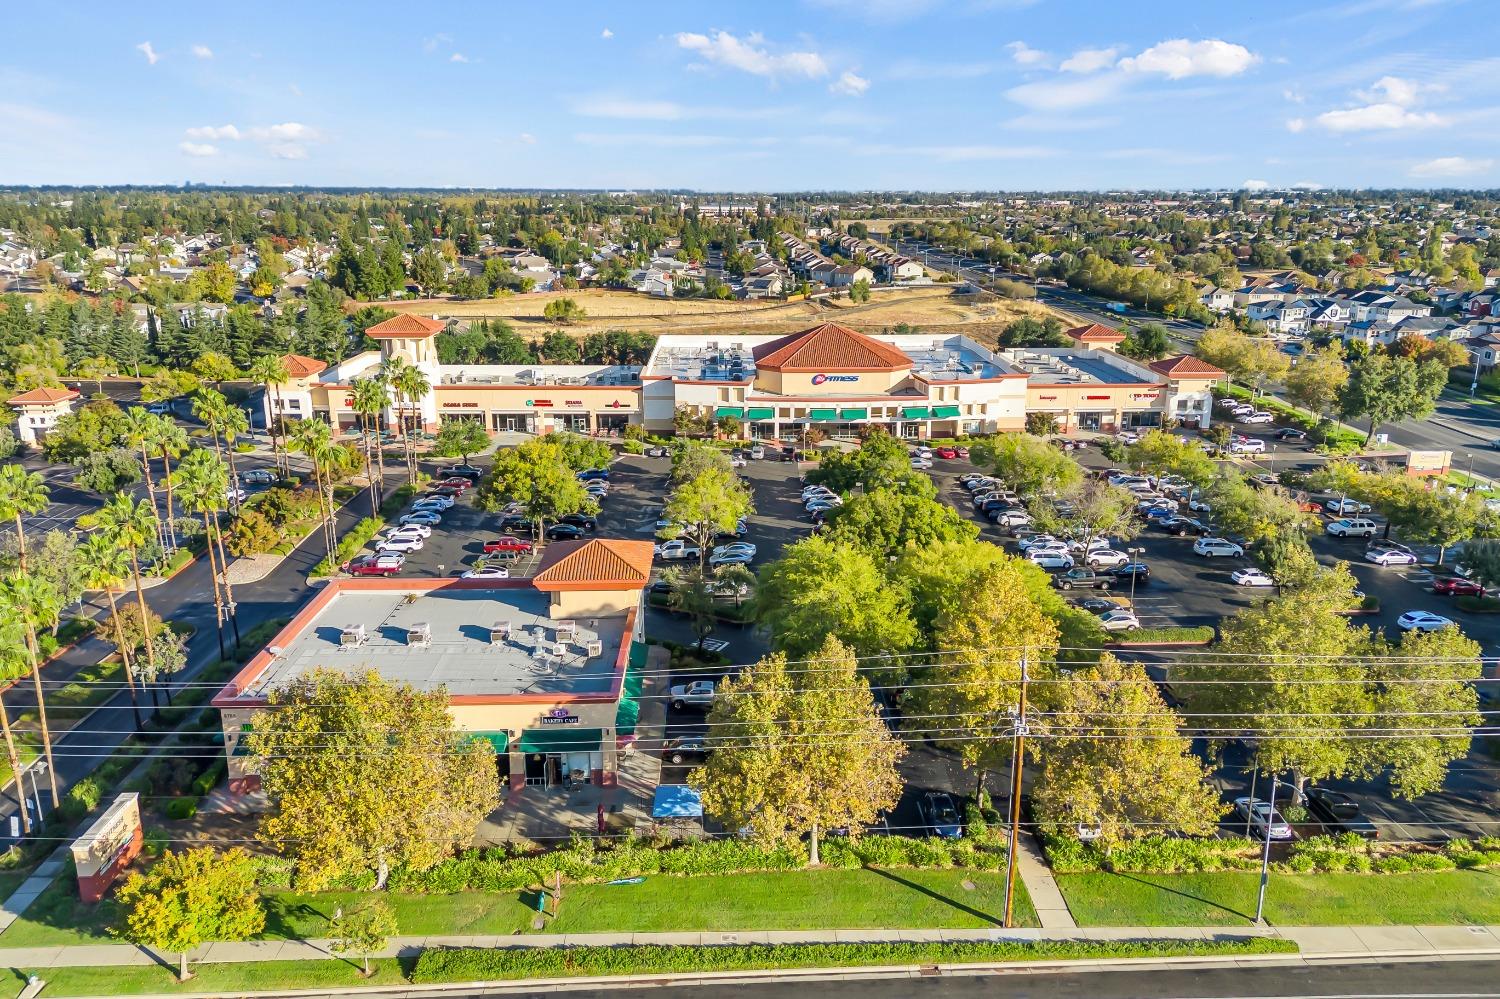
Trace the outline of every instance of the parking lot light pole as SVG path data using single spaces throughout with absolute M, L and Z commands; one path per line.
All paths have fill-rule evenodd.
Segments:
M 1276 789 L 1280 783 L 1279 778 L 1274 773 L 1271 777 L 1271 789 L 1268 801 L 1268 811 L 1265 817 L 1265 836 L 1263 844 L 1263 855 L 1255 919 L 1255 925 L 1264 925 L 1264 908 L 1269 872 L 1269 854 L 1272 836 L 1273 819 L 1276 813 L 1275 806 Z M 1253 814 L 1255 800 L 1252 795 L 1249 811 Z
M 1024 742 L 1027 733 L 1026 710 L 1027 686 L 1029 679 L 1027 657 L 1023 654 L 1020 660 L 1020 686 L 1017 713 L 1014 720 L 1014 736 L 1010 796 L 1010 823 L 1003 928 L 1013 928 L 1013 904 L 1020 815 L 1020 796 L 1022 781 Z
M 1134 597 L 1137 577 L 1137 573 L 1132 570 L 1131 577 L 1130 602 L 1130 608 L 1133 612 L 1134 606 Z M 1132 562 L 1136 562 L 1145 549 L 1137 547 L 1127 549 L 1127 554 L 1130 558 Z

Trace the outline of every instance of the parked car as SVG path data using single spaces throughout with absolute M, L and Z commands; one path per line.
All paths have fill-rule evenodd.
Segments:
M 595 468 L 581 471 L 577 473 L 578 480 L 583 482 L 596 481 L 607 481 L 610 477 L 610 471 L 606 468 Z
M 749 457 L 753 460 L 764 460 L 766 453 L 764 446 L 760 444 L 755 444 L 750 448 Z
M 655 556 L 666 561 L 696 559 L 701 556 L 701 547 L 680 538 L 666 541 L 655 546 Z
M 1484 596 L 1486 587 L 1477 582 L 1456 576 L 1439 578 L 1434 581 L 1433 586 L 1434 593 L 1457 596 Z
M 1150 574 L 1149 564 L 1141 562 L 1130 562 L 1106 571 L 1108 574 L 1114 577 L 1124 585 L 1128 584 L 1133 576 L 1136 585 L 1149 584 Z
M 1204 557 L 1243 557 L 1245 550 L 1239 545 L 1222 538 L 1204 537 L 1198 539 L 1193 546 L 1193 551 L 1197 554 Z
M 519 514 L 509 514 L 501 517 L 498 524 L 500 530 L 507 533 L 513 533 L 522 531 L 530 532 L 532 528 L 532 521 Z
M 1364 557 L 1366 561 L 1383 566 L 1416 564 L 1417 558 L 1413 553 L 1392 548 L 1374 547 L 1366 550 Z
M 957 449 L 951 446 L 941 446 L 936 449 L 935 453 L 938 458 L 949 460 L 953 459 L 957 457 Z
M 1358 803 L 1342 792 L 1318 787 L 1311 787 L 1306 791 L 1306 809 L 1331 831 L 1354 834 L 1371 841 L 1379 838 L 1379 828 L 1369 819 L 1362 815 Z
M 951 796 L 947 793 L 929 791 L 919 800 L 918 805 L 923 823 L 934 836 L 950 839 L 959 839 L 962 835 L 962 823 L 957 809 Z
M 1180 537 L 1190 534 L 1195 534 L 1201 537 L 1211 534 L 1211 529 L 1201 521 L 1195 518 L 1179 516 L 1170 516 L 1156 520 L 1155 524 L 1158 528 Z
M 757 554 L 758 549 L 754 543 L 737 541 L 714 547 L 711 552 L 711 556 L 716 556 L 732 554 L 744 554 L 752 558 Z
M 1135 630 L 1140 627 L 1140 623 L 1134 612 L 1124 608 L 1119 608 L 1100 615 L 1098 619 L 1101 626 L 1108 632 Z
M 1424 610 L 1412 610 L 1401 615 L 1397 620 L 1397 627 L 1404 631 L 1412 631 L 1431 632 L 1454 626 L 1455 622 L 1448 618 Z
M 1097 615 L 1117 609 L 1120 605 L 1113 600 L 1100 596 L 1092 596 L 1077 600 L 1076 605 L 1089 612 Z
M 582 539 L 585 535 L 585 531 L 577 525 L 559 522 L 548 527 L 543 534 L 550 541 L 561 541 Z
M 1198 496 L 1189 499 L 1188 503 L 1188 507 L 1191 512 L 1200 513 L 1212 513 L 1212 506 L 1208 501 Z
M 913 470 L 929 470 L 933 468 L 933 463 L 932 458 L 916 455 L 911 458 L 910 465 Z
M 1266 411 L 1254 411 L 1250 413 L 1238 416 L 1238 421 L 1245 424 L 1271 424 L 1274 420 L 1274 415 Z
M 456 500 L 465 491 L 461 488 L 453 486 L 439 485 L 428 489 L 424 494 L 424 498 L 438 497 L 442 497 Z
M 713 681 L 698 680 L 682 685 L 672 686 L 669 691 L 671 707 L 676 710 L 682 710 L 687 707 L 693 707 L 706 711 L 711 708 L 716 694 L 716 687 Z
M 1123 565 L 1130 561 L 1129 556 L 1125 553 L 1114 549 L 1107 548 L 1090 551 L 1084 559 L 1086 565 L 1095 568 L 1111 568 Z
M 242 502 L 247 498 L 248 494 L 244 489 L 237 486 L 228 486 L 225 491 L 225 499 L 232 502 Z
M 1240 797 L 1235 799 L 1233 804 L 1236 815 L 1248 822 L 1259 838 L 1265 838 L 1268 834 L 1270 839 L 1282 841 L 1293 839 L 1293 831 L 1280 814 L 1268 801 L 1248 797 Z
M 403 553 L 421 550 L 424 544 L 423 538 L 412 535 L 394 535 L 379 541 L 376 548 L 377 553 L 399 552 Z
M 474 567 L 462 573 L 460 578 L 471 579 L 504 579 L 509 578 L 509 569 L 504 565 L 486 563 Z
M 1011 528 L 1030 525 L 1032 520 L 1029 514 L 1024 511 L 1013 508 L 997 508 L 991 511 L 986 512 L 986 516 L 991 522 L 1001 526 Z
M 965 446 L 961 445 L 957 445 L 953 447 L 955 453 L 955 457 L 962 459 L 967 459 L 970 455 L 969 449 Z
M 240 473 L 240 481 L 246 484 L 270 484 L 276 482 L 276 475 L 267 469 L 251 469 Z
M 1235 570 L 1231 574 L 1231 582 L 1239 586 L 1275 586 L 1275 581 L 1271 576 L 1259 568 L 1247 567 Z
M 404 537 L 412 537 L 425 540 L 431 535 L 431 525 L 410 524 L 412 525 L 399 525 L 387 529 L 384 535 L 385 538 Z
M 707 753 L 705 737 L 698 735 L 676 736 L 668 742 L 663 750 L 664 757 L 673 765 L 682 765 L 689 762 L 700 763 L 705 762 Z
M 648 445 L 644 450 L 645 456 L 652 457 L 666 458 L 670 457 L 670 451 L 668 447 L 658 444 L 656 445 Z
M 1255 438 L 1239 438 L 1231 441 L 1229 449 L 1231 453 L 1264 453 L 1266 449 L 1265 441 Z
M 465 491 L 473 487 L 474 483 L 470 479 L 460 476 L 452 476 L 437 481 L 436 485 L 459 490 L 460 495 Z
M 1328 523 L 1325 528 L 1326 534 L 1336 537 L 1359 537 L 1370 538 L 1374 536 L 1379 529 L 1375 522 L 1364 518 L 1353 518 L 1345 517 Z
M 485 540 L 482 545 L 482 553 L 491 554 L 505 552 L 513 552 L 519 554 L 530 553 L 534 547 L 530 542 L 511 536 L 506 536 L 497 538 Z
M 1037 534 L 1020 539 L 1018 546 L 1022 552 L 1026 552 L 1035 547 L 1043 546 L 1054 543 L 1060 543 L 1057 538 L 1049 534 Z
M 1028 551 L 1027 559 L 1036 565 L 1045 569 L 1070 569 L 1074 567 L 1074 560 L 1070 555 L 1052 550 L 1032 553 Z
M 412 506 L 428 506 L 445 510 L 451 508 L 456 502 L 453 494 L 428 494 L 416 501 Z
M 1114 577 L 1096 572 L 1093 568 L 1072 568 L 1052 578 L 1052 584 L 1061 590 L 1084 589 L 1095 589 L 1108 590 L 1115 582 Z
M 563 516 L 559 519 L 559 523 L 570 524 L 591 531 L 596 529 L 597 525 L 596 518 L 590 515 L 581 513 L 574 513 Z
M 399 524 L 404 525 L 416 525 L 435 526 L 441 522 L 441 514 L 431 510 L 419 510 L 404 515 L 399 518 Z
M 470 464 L 457 464 L 440 470 L 438 474 L 442 478 L 460 477 L 477 484 L 482 476 L 481 470 Z
M 718 568 L 731 565 L 748 565 L 753 559 L 753 554 L 745 551 L 732 551 L 721 554 L 711 554 L 708 562 L 709 568 Z
M 1369 503 L 1364 503 L 1348 498 L 1327 500 L 1324 504 L 1324 508 L 1329 512 L 1339 516 L 1355 515 L 1370 512 L 1372 508 Z
M 1307 432 L 1301 429 L 1286 427 L 1278 430 L 1275 435 L 1278 439 L 1286 441 L 1303 441 L 1307 439 Z
M 344 571 L 355 576 L 392 576 L 398 573 L 404 564 L 404 558 L 398 554 L 377 554 L 359 555 L 344 565 Z

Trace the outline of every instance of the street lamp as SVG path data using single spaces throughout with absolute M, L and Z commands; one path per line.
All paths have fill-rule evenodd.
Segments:
M 1472 474 L 1474 459 L 1473 453 L 1466 453 L 1464 456 L 1467 461 L 1466 480 L 1466 492 L 1472 492 L 1476 484 Z
M 1137 573 L 1132 570 L 1131 577 L 1130 602 L 1130 608 L 1133 612 L 1134 606 L 1134 596 L 1137 577 Z M 1127 553 L 1132 563 L 1138 560 L 1139 556 L 1144 552 L 1143 548 L 1136 547 L 1127 549 Z
M 43 817 L 41 800 L 39 794 L 37 782 L 38 773 L 45 773 L 47 765 L 45 760 L 39 759 L 29 770 L 31 778 L 32 789 L 37 818 L 37 824 L 40 828 Z
M 1268 802 L 1268 808 L 1265 818 L 1265 836 L 1263 846 L 1262 868 L 1260 878 L 1255 919 L 1255 925 L 1263 925 L 1263 912 L 1269 872 L 1269 855 L 1274 817 L 1276 813 L 1275 806 L 1276 788 L 1282 783 L 1277 776 L 1271 775 L 1271 790 Z M 1252 794 L 1249 804 L 1249 809 L 1253 815 L 1255 800 Z

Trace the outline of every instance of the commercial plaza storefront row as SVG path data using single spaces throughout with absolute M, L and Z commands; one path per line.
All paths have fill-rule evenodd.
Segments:
M 642 634 L 642 599 L 652 565 L 651 541 L 598 540 L 550 543 L 534 577 L 514 580 L 412 579 L 349 579 L 329 581 L 259 654 L 213 698 L 221 714 L 232 791 L 243 794 L 260 788 L 259 762 L 249 754 L 245 737 L 269 703 L 269 694 L 317 668 L 330 667 L 351 676 L 374 670 L 389 682 L 446 691 L 454 727 L 462 735 L 486 740 L 495 749 L 500 775 L 512 791 L 584 784 L 612 785 L 616 780 L 619 750 L 633 741 L 646 652 Z

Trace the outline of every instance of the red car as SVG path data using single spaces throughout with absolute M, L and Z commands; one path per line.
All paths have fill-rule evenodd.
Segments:
M 957 457 L 957 450 L 951 446 L 940 446 L 935 451 L 936 456 L 943 459 L 952 459 Z
M 502 552 L 530 553 L 533 547 L 531 543 L 522 539 L 512 536 L 508 536 L 484 541 L 482 547 L 483 553 L 490 554 Z
M 459 476 L 453 476 L 434 483 L 434 487 L 448 487 L 458 489 L 461 493 L 471 488 L 474 484 L 470 479 Z
M 960 445 L 955 447 L 954 450 L 957 457 L 967 459 L 970 455 L 969 448 Z
M 354 576 L 392 576 L 398 573 L 402 567 L 404 560 L 400 555 L 388 554 L 367 554 L 355 558 L 345 565 L 344 570 Z
M 1452 577 L 1439 578 L 1433 582 L 1434 593 L 1452 595 L 1484 596 L 1485 588 L 1479 583 L 1456 576 Z

